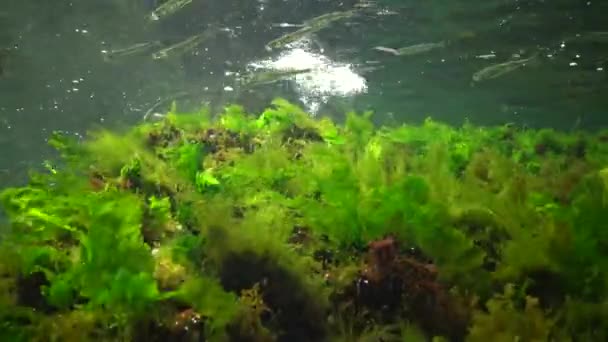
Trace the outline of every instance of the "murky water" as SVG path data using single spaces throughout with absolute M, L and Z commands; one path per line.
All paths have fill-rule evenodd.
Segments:
M 374 110 L 378 121 L 419 121 L 428 115 L 457 124 L 467 119 L 480 124 L 518 123 L 536 127 L 544 126 L 568 129 L 573 127 L 596 128 L 608 125 L 608 65 L 608 22 L 602 14 L 608 12 L 608 3 L 599 1 L 457 1 L 431 2 L 386 0 L 366 3 L 355 16 L 332 24 L 279 49 L 268 51 L 264 46 L 271 40 L 301 28 L 304 21 L 325 13 L 352 9 L 358 1 L 300 0 L 195 0 L 167 19 L 152 21 L 147 20 L 156 0 L 92 0 L 66 1 L 3 0 L 0 12 L 0 185 L 9 184 L 22 180 L 26 170 L 50 155 L 44 140 L 53 129 L 81 135 L 92 127 L 137 123 L 146 115 L 161 111 L 174 95 L 185 105 L 208 104 L 217 108 L 228 102 L 238 102 L 254 109 L 262 108 L 274 96 L 283 96 L 299 102 L 314 114 L 338 116 L 347 109 Z M 218 33 L 186 54 L 154 60 L 149 52 L 137 53 L 120 58 L 107 58 L 109 52 L 151 42 L 165 47 L 211 29 L 219 29 Z M 535 60 L 501 76 L 476 82 L 472 75 L 490 66 L 533 56 Z M 300 67 L 308 71 L 245 88 L 240 80 L 248 73 L 288 70 Z M 442 46 L 426 51 L 397 55 L 389 51 L 419 44 L 442 42 Z

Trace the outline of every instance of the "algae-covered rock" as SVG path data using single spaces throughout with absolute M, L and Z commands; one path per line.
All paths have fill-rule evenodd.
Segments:
M 347 113 L 344 124 L 313 116 L 279 98 L 261 113 L 253 114 L 234 104 L 220 113 L 179 113 L 175 105 L 162 121 L 142 124 L 120 132 L 96 131 L 80 142 L 57 133 L 49 141 L 60 153 L 60 160 L 48 161 L 46 169 L 32 173 L 28 184 L 1 190 L 0 202 L 9 219 L 0 243 L 0 340 L 35 340 L 190 341 L 293 341 L 416 340 L 489 341 L 604 340 L 608 329 L 603 323 L 608 292 L 608 183 L 606 134 L 524 129 L 515 126 L 481 127 L 468 123 L 459 128 L 428 119 L 421 125 L 404 124 L 398 127 L 375 127 L 371 113 Z

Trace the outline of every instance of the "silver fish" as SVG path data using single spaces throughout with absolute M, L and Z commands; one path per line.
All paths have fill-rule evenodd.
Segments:
M 503 63 L 497 64 L 492 65 L 484 68 L 478 71 L 473 74 L 472 79 L 475 82 L 479 82 L 491 79 L 497 78 L 515 70 L 519 69 L 538 57 L 538 53 L 527 58 L 509 61 Z
M 192 2 L 192 0 L 168 0 L 163 3 L 151 12 L 148 20 L 157 21 L 173 14 L 184 7 Z
M 261 85 L 271 84 L 279 81 L 288 79 L 294 76 L 312 71 L 309 67 L 304 69 L 297 69 L 275 70 L 260 72 L 255 72 L 242 78 L 244 87 L 251 87 Z
M 475 56 L 475 58 L 482 59 L 492 59 L 496 57 L 496 54 L 492 53 L 488 54 L 484 54 Z
M 301 39 L 307 35 L 319 31 L 314 27 L 308 26 L 304 26 L 296 31 L 286 34 L 280 37 L 273 40 L 266 44 L 265 49 L 268 51 L 272 51 L 273 49 L 277 49 Z
M 104 60 L 109 61 L 118 58 L 131 56 L 146 52 L 152 48 L 160 46 L 160 41 L 153 41 L 151 42 L 144 42 L 135 44 L 125 48 L 116 49 L 108 51 L 102 51 Z
M 398 55 L 401 56 L 407 56 L 419 54 L 431 51 L 432 50 L 445 47 L 446 43 L 442 41 L 435 43 L 422 43 L 404 47 L 397 49 Z
M 589 32 L 583 32 L 585 33 L 575 35 L 575 36 L 568 37 L 562 42 L 568 42 L 577 41 L 589 43 L 608 43 L 608 31 L 591 31 Z
M 274 23 L 270 25 L 273 27 L 279 27 L 283 28 L 290 27 L 296 27 L 300 28 L 306 26 L 302 24 L 293 24 L 284 22 L 282 23 Z
M 381 46 L 377 46 L 373 48 L 375 50 L 389 53 L 394 55 L 397 56 L 399 55 L 399 53 L 397 49 Z
M 157 112 L 156 110 L 163 105 L 165 105 L 185 96 L 191 95 L 191 93 L 187 91 L 180 91 L 170 96 L 160 99 L 151 106 L 146 112 L 143 117 L 143 121 L 149 121 L 153 119 L 165 118 L 166 111 L 162 113 Z
M 437 43 L 422 43 L 396 49 L 387 47 L 381 46 L 374 47 L 374 50 L 385 52 L 398 56 L 410 56 L 423 53 L 428 52 L 432 50 L 445 47 L 446 43 L 442 41 Z
M 181 55 L 188 52 L 192 50 L 206 40 L 216 35 L 218 30 L 214 29 L 210 29 L 200 34 L 192 36 L 184 40 L 170 46 L 157 51 L 152 54 L 152 59 L 162 59 L 167 58 L 171 55 Z
M 304 21 L 304 25 L 309 26 L 322 26 L 324 27 L 335 21 L 340 20 L 354 16 L 357 10 L 349 10 L 347 11 L 339 11 L 327 13 Z
M 608 40 L 608 31 L 591 31 L 593 32 L 589 32 L 585 35 L 590 39 L 594 39 L 599 42 L 607 42 Z
M 333 22 L 353 16 L 357 12 L 354 10 L 348 10 L 350 11 L 335 12 L 327 13 L 304 21 L 304 26 L 296 31 L 284 35 L 267 43 L 265 47 L 268 52 L 274 49 L 280 48 L 286 45 L 299 40 L 308 35 L 323 30 Z

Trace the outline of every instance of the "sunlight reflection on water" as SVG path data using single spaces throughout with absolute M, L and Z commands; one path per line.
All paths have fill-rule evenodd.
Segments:
M 290 78 L 293 83 L 300 99 L 312 114 L 316 114 L 322 104 L 326 103 L 331 97 L 347 97 L 366 92 L 368 87 L 365 79 L 356 72 L 353 64 L 333 61 L 325 55 L 312 51 L 311 42 L 307 40 L 302 40 L 289 46 L 289 49 L 283 52 L 274 58 L 253 62 L 248 65 L 253 68 L 281 71 L 300 69 L 311 69 L 310 72 L 295 75 Z

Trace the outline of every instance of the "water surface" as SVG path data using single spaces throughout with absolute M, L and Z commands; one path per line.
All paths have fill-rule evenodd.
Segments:
M 532 127 L 576 128 L 595 129 L 608 126 L 608 83 L 605 69 L 608 59 L 608 35 L 588 36 L 589 32 L 608 32 L 608 23 L 602 13 L 608 13 L 608 3 L 597 1 L 451 1 L 433 2 L 384 0 L 369 3 L 359 15 L 336 23 L 286 47 L 269 52 L 264 47 L 270 40 L 296 30 L 304 21 L 325 13 L 352 9 L 358 1 L 297 0 L 197 0 L 166 20 L 151 22 L 146 20 L 156 0 L 94 0 L 66 1 L 3 0 L 0 19 L 0 186 L 23 181 L 25 170 L 52 156 L 45 140 L 51 131 L 58 130 L 81 136 L 89 129 L 99 126 L 111 127 L 139 122 L 150 109 L 162 112 L 164 107 L 154 105 L 166 99 L 185 93 L 178 103 L 195 107 L 203 103 L 219 109 L 225 103 L 238 102 L 254 110 L 262 108 L 275 96 L 284 96 L 305 106 L 315 115 L 332 115 L 338 119 L 345 110 L 374 110 L 378 122 L 418 122 L 428 115 L 457 125 L 465 120 L 484 125 L 512 122 Z M 140 43 L 157 41 L 165 46 L 212 28 L 220 29 L 221 33 L 180 57 L 154 60 L 149 53 L 110 61 L 104 58 L 107 52 Z M 248 89 L 239 86 L 243 75 L 269 70 L 282 70 L 293 66 L 313 68 L 310 73 Z M 536 62 L 497 78 L 474 83 L 472 74 L 491 65 L 538 54 Z M 408 56 L 395 56 L 374 47 L 399 48 L 417 44 L 447 42 L 444 48 Z

